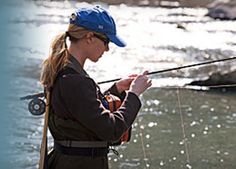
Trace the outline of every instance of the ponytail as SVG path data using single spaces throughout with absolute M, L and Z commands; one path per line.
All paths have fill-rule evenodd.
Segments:
M 40 80 L 43 86 L 47 88 L 53 87 L 52 86 L 58 73 L 68 62 L 68 52 L 66 43 L 66 39 L 68 35 L 67 31 L 66 33 L 58 34 L 60 35 L 56 36 L 52 43 L 51 48 L 50 54 L 48 58 L 43 62 L 43 67 Z
M 72 44 L 73 43 L 77 42 L 77 41 L 85 36 L 85 35 L 90 31 L 82 27 L 79 27 L 73 24 L 70 24 L 68 28 L 67 32 L 60 34 L 56 36 L 52 43 L 51 48 L 51 50 L 49 56 L 43 63 L 43 67 L 40 80 L 43 86 L 47 88 L 48 88 L 52 87 L 56 77 L 59 71 L 68 64 L 69 53 L 67 47 L 66 43 L 66 39 L 68 36 Z

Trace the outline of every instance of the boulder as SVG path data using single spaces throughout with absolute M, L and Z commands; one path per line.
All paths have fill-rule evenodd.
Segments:
M 207 6 L 208 7 L 208 11 L 207 16 L 211 17 L 215 19 L 226 20 L 235 20 L 236 18 L 236 0 L 217 0 Z
M 229 85 L 236 84 L 236 70 L 234 70 L 234 71 L 226 73 L 224 73 L 218 72 L 214 73 L 207 78 L 208 79 L 194 81 L 190 83 L 190 85 L 205 86 L 212 86 L 225 85 Z

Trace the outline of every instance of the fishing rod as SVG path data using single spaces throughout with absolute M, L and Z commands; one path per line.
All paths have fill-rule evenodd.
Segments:
M 172 71 L 177 70 L 188 68 L 199 66 L 204 65 L 210 64 L 214 63 L 227 61 L 231 60 L 236 59 L 236 57 L 233 57 L 229 58 L 221 59 L 209 61 L 193 64 L 183 66 L 177 67 L 166 69 L 156 71 L 150 72 L 146 75 L 150 75 L 163 73 Z M 120 80 L 122 78 L 118 78 L 114 79 L 105 81 L 98 82 L 98 84 L 101 84 L 113 82 Z
M 227 61 L 236 59 L 236 57 L 231 57 L 229 58 L 221 59 L 209 61 L 193 64 L 182 66 L 166 69 L 150 72 L 146 75 L 150 75 L 163 73 L 172 71 L 177 70 L 189 68 L 194 67 L 210 64 L 214 63 Z M 36 97 L 43 97 L 45 96 L 43 92 L 41 93 L 37 93 L 32 95 L 28 95 L 20 98 L 20 100 L 27 100 L 32 99 Z M 118 78 L 114 79 L 98 82 L 98 84 L 103 84 L 117 81 L 121 79 L 122 78 Z
M 45 96 L 44 92 L 40 92 L 42 93 L 38 93 L 30 95 L 25 96 L 20 98 L 20 100 L 31 100 L 28 105 L 28 108 L 30 112 L 34 115 L 41 115 L 44 111 L 46 107 L 44 100 L 39 98 L 45 98 Z M 209 61 L 186 65 L 172 68 L 166 69 L 150 72 L 146 75 L 150 75 L 163 73 L 172 71 L 177 70 L 189 68 L 205 65 L 206 65 L 219 62 L 223 62 L 236 59 L 236 57 L 231 57 L 229 58 L 221 59 Z M 117 78 L 115 79 L 98 82 L 98 84 L 103 84 L 117 81 L 121 79 L 122 78 Z

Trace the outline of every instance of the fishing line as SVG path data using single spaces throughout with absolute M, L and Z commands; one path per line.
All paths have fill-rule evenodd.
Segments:
M 142 128 L 140 128 L 140 132 L 139 135 L 140 137 L 142 150 L 144 158 L 145 165 L 145 169 L 150 166 L 149 165 L 147 162 L 147 157 L 144 144 L 143 137 Z M 138 126 L 140 126 L 139 121 L 140 118 L 138 116 L 137 122 Z
M 178 105 L 179 113 L 180 115 L 181 125 L 183 136 L 183 140 L 185 148 L 186 159 L 187 163 L 186 166 L 188 167 L 190 164 L 189 150 L 188 148 L 186 134 L 184 123 L 183 115 L 181 106 L 180 93 L 179 89 L 176 90 L 177 95 Z

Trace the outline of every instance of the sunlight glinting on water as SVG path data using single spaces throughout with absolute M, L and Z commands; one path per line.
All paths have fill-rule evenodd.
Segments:
M 236 69 L 235 63 L 231 62 L 224 66 L 220 64 L 208 67 L 191 70 L 177 71 L 151 76 L 154 86 L 141 96 L 142 108 L 133 126 L 131 141 L 117 148 L 121 155 L 109 154 L 110 169 L 118 168 L 122 169 L 127 168 L 131 169 L 142 168 L 181 168 L 196 169 L 209 168 L 213 165 L 218 169 L 223 168 L 234 169 L 235 153 L 232 148 L 235 143 L 235 122 L 236 118 L 235 107 L 235 95 L 227 93 L 208 93 L 206 88 L 193 88 L 196 90 L 180 90 L 180 95 L 183 102 L 178 108 L 176 92 L 176 87 L 181 87 L 191 82 L 194 78 L 205 77 L 217 70 L 223 72 Z M 110 51 L 104 54 L 96 64 L 88 61 L 84 67 L 87 71 L 97 82 L 125 76 L 135 73 L 140 73 L 144 70 L 154 71 L 181 66 L 211 59 L 228 57 L 236 54 L 235 46 L 236 36 L 236 26 L 234 21 L 216 21 L 204 16 L 208 10 L 201 8 L 182 8 L 171 9 L 146 7 L 112 6 L 105 5 L 105 8 L 109 9 L 117 22 L 118 33 L 127 43 L 127 48 L 120 48 L 110 43 Z M 12 85 L 16 87 L 14 92 L 18 97 L 40 91 L 42 88 L 38 81 L 39 63 L 48 56 L 50 44 L 54 36 L 66 30 L 68 22 L 68 16 L 78 7 L 85 5 L 87 3 L 68 2 L 34 2 L 20 3 L 16 1 L 17 5 L 11 7 L 15 10 L 19 8 L 19 13 L 11 19 L 10 37 L 19 43 L 11 48 L 16 58 L 11 66 L 21 65 L 20 76 L 13 81 Z M 14 116 L 15 127 L 19 130 L 12 135 L 11 143 L 16 147 L 14 154 L 14 162 L 22 169 L 31 169 L 37 167 L 43 122 L 42 117 L 35 117 L 28 113 L 26 101 L 9 106 Z M 186 132 L 186 138 L 183 138 L 181 127 L 179 108 L 182 110 Z M 189 148 L 190 163 L 186 159 L 185 142 Z M 49 146 L 53 146 L 53 140 L 49 134 Z M 100 85 L 105 91 L 111 84 Z M 184 28 L 177 28 L 178 24 Z
M 106 6 L 111 12 L 117 22 L 117 29 L 118 33 L 127 43 L 127 47 L 124 49 L 119 48 L 114 45 L 110 45 L 110 51 L 103 56 L 97 64 L 89 62 L 85 65 L 90 75 L 99 81 L 114 77 L 122 77 L 134 73 L 140 73 L 144 70 L 153 71 L 157 69 L 162 69 L 172 67 L 194 61 L 194 58 L 189 57 L 182 49 L 191 46 L 192 48 L 205 49 L 210 49 L 219 48 L 232 49 L 231 42 L 228 42 L 228 39 L 236 38 L 236 36 L 230 37 L 233 34 L 224 32 L 214 33 L 207 33 L 206 31 L 210 30 L 212 23 L 208 18 L 204 26 L 200 23 L 196 23 L 196 17 L 203 19 L 206 12 L 205 9 L 172 9 L 168 11 L 164 9 L 147 7 L 143 8 L 137 7 L 130 7 L 123 5 L 119 6 Z M 33 57 L 43 59 L 47 57 L 49 53 L 49 47 L 52 40 L 57 34 L 65 31 L 67 27 L 68 17 L 73 11 L 73 6 L 86 5 L 86 3 L 60 3 L 56 2 L 52 4 L 45 2 L 44 6 L 39 5 L 37 7 L 30 3 L 29 7 L 32 15 L 27 15 L 21 10 L 19 19 L 13 18 L 13 20 L 18 20 L 23 23 L 22 26 L 23 34 L 16 34 L 12 37 L 20 42 L 21 36 L 28 37 L 15 49 L 17 53 L 21 49 L 31 49 L 27 57 L 32 57 L 32 51 L 34 53 Z M 178 29 L 176 23 L 188 20 L 195 21 L 194 23 L 184 24 L 187 30 Z M 39 22 L 38 29 L 34 29 L 32 24 L 33 19 Z M 164 46 L 176 46 L 179 51 L 174 51 Z M 225 30 L 234 29 L 233 24 L 228 23 Z M 188 14 L 190 16 L 176 16 L 182 13 Z M 175 22 L 171 24 L 171 18 L 175 18 Z M 218 29 L 222 30 L 224 28 L 217 25 Z M 52 6 L 50 10 L 46 10 L 48 6 Z M 95 70 L 99 70 L 99 75 Z M 12 31 L 16 33 L 17 29 Z M 25 30 L 25 23 L 27 27 Z

